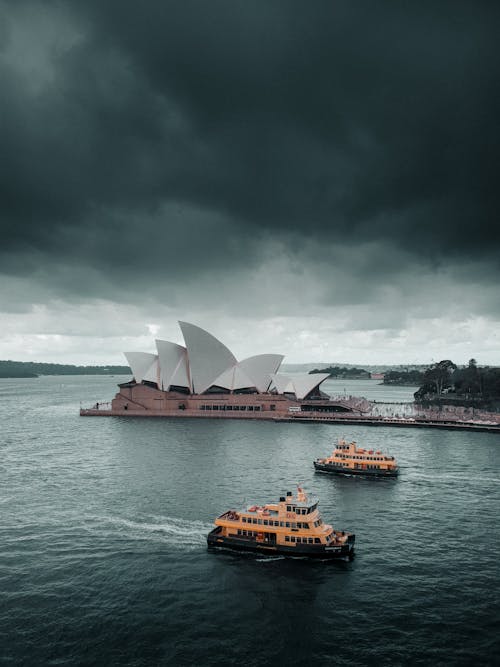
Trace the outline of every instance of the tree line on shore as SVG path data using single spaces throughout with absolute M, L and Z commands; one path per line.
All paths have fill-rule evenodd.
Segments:
M 494 367 L 478 367 L 475 359 L 470 359 L 468 366 L 460 368 L 450 360 L 445 360 L 432 364 L 423 374 L 421 385 L 414 395 L 416 401 L 421 402 L 429 401 L 433 402 L 438 401 L 451 403 L 456 402 L 463 404 L 472 403 L 481 405 L 500 400 L 500 368 Z
M 383 383 L 387 385 L 400 386 L 415 386 L 419 387 L 414 396 L 416 402 L 432 404 L 437 403 L 463 405 L 470 405 L 500 409 L 500 367 L 478 367 L 476 359 L 470 359 L 466 367 L 458 367 L 452 360 L 441 360 L 422 370 L 414 369 L 405 370 L 401 369 L 386 371 L 384 375 Z M 315 369 L 310 373 L 329 373 L 332 378 L 370 378 L 370 373 L 363 369 L 331 366 L 323 369 Z
M 424 371 L 416 370 L 394 370 L 385 372 L 383 382 L 383 384 L 401 386 L 401 385 L 420 386 L 423 380 L 424 375 Z
M 323 369 L 315 369 L 310 371 L 309 374 L 329 373 L 331 378 L 354 379 L 370 379 L 370 372 L 363 369 L 355 368 L 351 368 L 335 366 L 330 366 Z
M 0 378 L 34 378 L 43 375 L 110 375 L 131 374 L 129 366 L 80 366 L 65 364 L 30 362 L 23 362 L 7 360 L 5 361 L 0 361 Z

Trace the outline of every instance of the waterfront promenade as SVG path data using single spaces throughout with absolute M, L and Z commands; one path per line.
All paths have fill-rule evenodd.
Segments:
M 309 410 L 305 411 L 281 413 L 270 413 L 243 411 L 237 413 L 224 411 L 208 412 L 200 410 L 157 412 L 150 410 L 134 410 L 132 406 L 127 410 L 127 417 L 195 418 L 265 420 L 280 422 L 309 422 L 339 424 L 358 424 L 376 426 L 459 429 L 464 430 L 500 432 L 500 414 L 458 406 L 444 406 L 424 408 L 416 403 L 383 403 L 352 396 L 332 397 L 332 401 L 337 405 L 342 404 L 352 412 L 330 412 Z M 96 403 L 92 408 L 80 408 L 80 416 L 125 416 L 123 412 L 115 412 L 109 403 Z

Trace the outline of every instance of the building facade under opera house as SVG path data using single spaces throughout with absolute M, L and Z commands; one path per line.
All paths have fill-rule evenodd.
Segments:
M 277 354 L 259 354 L 239 361 L 224 344 L 204 329 L 186 322 L 179 322 L 186 346 L 156 339 L 156 353 L 136 352 L 125 352 L 133 377 L 128 381 L 119 385 L 119 390 L 110 405 L 98 404 L 89 409 L 82 409 L 81 414 L 101 414 L 127 416 L 149 416 L 263 418 L 295 417 L 300 412 L 350 412 L 351 408 L 342 402 L 331 401 L 328 395 L 320 391 L 320 385 L 328 378 L 329 374 L 288 374 L 279 372 L 284 356 Z

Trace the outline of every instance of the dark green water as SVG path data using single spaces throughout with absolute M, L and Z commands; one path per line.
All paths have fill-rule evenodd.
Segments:
M 79 399 L 86 405 L 112 397 L 119 378 L 89 377 L 0 380 L 1 453 L 0 526 L 0 657 L 4 664 L 253 665 L 494 665 L 500 648 L 499 631 L 500 438 L 497 434 L 361 427 L 344 428 L 330 425 L 202 420 L 79 418 Z M 207 551 L 205 538 L 215 516 L 233 506 L 271 501 L 298 483 L 319 496 L 323 519 L 356 533 L 357 555 L 353 563 L 315 563 L 302 560 L 270 559 Z M 402 468 L 399 480 L 336 478 L 314 473 L 312 459 L 329 452 L 340 435 L 396 455 Z

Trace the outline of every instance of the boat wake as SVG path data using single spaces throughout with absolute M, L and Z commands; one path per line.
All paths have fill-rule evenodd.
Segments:
M 112 526 L 115 531 L 129 539 L 150 541 L 166 543 L 171 547 L 178 548 L 182 550 L 192 550 L 205 547 L 207 534 L 213 526 L 211 524 L 200 521 L 191 521 L 165 516 L 148 517 L 147 521 L 135 520 L 119 517 L 106 516 L 99 519 L 104 521 L 108 528 Z

